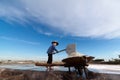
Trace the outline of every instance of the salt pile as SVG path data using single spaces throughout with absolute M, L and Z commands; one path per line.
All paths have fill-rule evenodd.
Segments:
M 80 56 L 84 56 L 84 54 L 82 54 L 76 51 L 76 45 L 74 44 L 68 44 L 67 49 L 66 47 L 66 52 L 69 58 L 70 57 L 75 57 Z

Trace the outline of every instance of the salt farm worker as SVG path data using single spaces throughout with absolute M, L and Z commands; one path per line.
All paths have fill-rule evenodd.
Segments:
M 48 49 L 47 51 L 48 55 L 48 59 L 47 64 L 52 64 L 53 56 L 54 52 L 58 53 L 58 49 L 57 51 L 56 46 L 60 45 L 59 44 L 57 41 L 53 41 L 51 42 L 52 44 Z M 51 70 L 51 67 L 50 68 Z

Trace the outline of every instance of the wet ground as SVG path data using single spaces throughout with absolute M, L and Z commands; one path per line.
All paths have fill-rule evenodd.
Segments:
M 0 69 L 0 80 L 118 80 L 120 79 L 120 75 L 114 74 L 103 74 L 92 72 L 90 71 L 88 74 L 89 78 L 88 76 L 88 79 L 85 78 L 81 76 L 77 75 L 77 74 L 76 72 L 72 72 L 71 74 L 66 71 L 39 71 L 25 70 L 21 70 L 5 69 Z
M 84 74 L 83 76 L 78 75 L 74 70 L 75 69 L 72 69 L 72 73 L 70 74 L 68 73 L 68 69 L 63 67 L 54 67 L 54 70 L 50 71 L 48 71 L 47 72 L 46 67 L 40 67 L 36 66 L 33 64 L 14 64 L 8 65 L 9 64 L 5 65 L 0 65 L 0 80 L 85 80 Z M 120 65 L 94 65 L 92 64 L 88 67 L 89 71 L 89 80 L 119 80 L 120 78 Z

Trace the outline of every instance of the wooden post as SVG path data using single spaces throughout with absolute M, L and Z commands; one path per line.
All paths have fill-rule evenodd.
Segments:
M 77 69 L 80 76 L 84 73 L 83 72 L 81 66 L 77 66 Z
M 69 66 L 68 68 L 69 74 L 71 74 L 71 70 Z
M 83 67 L 86 79 L 88 79 L 88 72 L 86 67 L 84 65 Z

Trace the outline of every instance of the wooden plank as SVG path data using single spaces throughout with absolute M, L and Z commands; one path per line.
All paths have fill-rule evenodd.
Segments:
M 44 63 L 35 63 L 36 66 L 47 66 L 45 67 L 50 66 L 64 66 L 66 64 L 62 63 L 54 63 L 50 64 Z
M 63 59 L 62 62 L 49 64 L 45 63 L 42 63 L 38 62 L 40 63 L 35 63 L 36 66 L 47 66 L 45 67 L 50 66 L 63 66 L 68 67 L 79 66 L 80 65 L 85 66 L 86 64 L 86 59 L 83 57 L 78 57 L 80 56 L 76 57 L 71 57 Z M 87 57 L 87 60 L 90 61 L 95 57 Z

